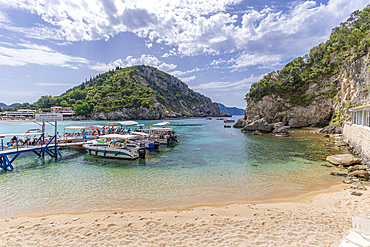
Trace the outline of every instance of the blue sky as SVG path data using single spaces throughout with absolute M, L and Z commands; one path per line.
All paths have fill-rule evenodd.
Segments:
M 68 89 L 98 74 L 103 73 L 118 66 L 123 67 L 143 64 L 153 66 L 177 77 L 189 85 L 192 89 L 228 106 L 247 107 L 244 98 L 251 85 L 270 71 L 280 69 L 293 58 L 306 54 L 314 46 L 327 40 L 333 27 L 346 20 L 354 10 L 363 9 L 369 2 L 365 0 L 272 1 L 264 0 L 63 0 L 0 0 L 0 101 L 7 104 L 29 102 L 35 102 L 42 95 L 59 95 Z

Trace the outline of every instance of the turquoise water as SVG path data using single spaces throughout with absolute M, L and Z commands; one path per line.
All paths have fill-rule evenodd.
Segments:
M 180 144 L 162 148 L 155 152 L 148 152 L 146 158 L 133 161 L 110 159 L 89 155 L 82 150 L 61 149 L 62 158 L 57 160 L 47 157 L 43 159 L 32 153 L 22 154 L 14 163 L 14 170 L 10 172 L 0 171 L 0 216 L 68 211 L 83 211 L 105 209 L 163 208 L 207 203 L 231 201 L 250 201 L 286 198 L 301 195 L 315 190 L 324 189 L 338 183 L 341 179 L 329 175 L 334 168 L 326 167 L 327 162 L 323 160 L 327 154 L 335 152 L 323 142 L 314 138 L 308 139 L 297 130 L 290 138 L 280 138 L 269 135 L 255 136 L 241 132 L 240 129 L 224 128 L 223 121 L 199 119 L 178 119 L 169 121 L 175 124 L 193 123 L 193 126 L 172 126 L 179 135 Z M 34 122 L 0 122 L 0 133 L 23 133 L 29 129 L 38 127 Z M 91 121 L 64 121 L 58 123 L 58 130 L 62 133 L 65 126 L 103 124 L 107 122 Z M 138 121 L 141 123 L 152 124 L 159 121 Z M 47 126 L 47 131 L 51 131 L 55 127 Z

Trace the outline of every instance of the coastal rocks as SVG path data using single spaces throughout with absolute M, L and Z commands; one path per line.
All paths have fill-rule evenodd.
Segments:
M 351 177 L 356 177 L 361 178 L 367 180 L 369 179 L 369 172 L 364 170 L 356 170 L 358 171 L 354 171 L 348 174 L 350 178 Z
M 243 128 L 251 122 L 249 122 L 244 118 L 246 117 L 243 117 L 237 120 L 237 122 L 232 126 L 235 128 Z
M 287 137 L 289 136 L 289 132 L 287 130 L 284 126 L 284 124 L 280 122 L 281 123 L 278 123 L 274 124 L 274 130 L 272 132 L 273 135 L 283 137 Z
M 348 167 L 348 171 L 349 173 L 360 170 L 366 170 L 369 168 L 365 165 L 356 165 Z
M 261 135 L 263 134 L 259 131 L 257 130 L 251 133 L 253 135 Z
M 366 190 L 366 187 L 364 186 L 359 182 L 354 182 L 356 183 L 352 183 L 350 187 L 351 189 L 362 190 Z
M 351 190 L 347 192 L 351 195 L 358 196 L 360 196 L 364 193 L 357 191 L 353 191 Z
M 334 126 L 335 125 L 331 125 L 326 127 L 325 127 L 319 131 L 321 132 L 319 133 L 326 134 L 342 134 L 343 129 L 340 125 Z
M 333 100 L 330 98 L 326 98 L 318 94 L 335 89 L 335 84 L 331 84 L 325 88 L 319 89 L 322 90 L 314 93 L 317 94 L 316 98 L 308 105 L 302 106 L 291 103 L 289 99 L 282 98 L 278 95 L 273 94 L 264 96 L 261 100 L 257 101 L 248 100 L 248 106 L 245 115 L 247 120 L 256 119 L 257 116 L 265 118 L 269 122 L 282 122 L 294 128 L 301 127 L 323 127 L 329 124 L 333 113 Z
M 354 157 L 353 155 L 349 154 L 341 154 L 337 155 L 328 156 L 326 159 L 326 160 L 335 165 L 337 165 L 350 166 L 348 165 L 359 163 L 359 160 Z
M 269 133 L 273 130 L 273 126 L 267 122 L 264 118 L 263 118 L 252 122 L 252 123 L 246 125 L 242 130 L 242 132 L 252 132 L 257 130 L 261 132 Z

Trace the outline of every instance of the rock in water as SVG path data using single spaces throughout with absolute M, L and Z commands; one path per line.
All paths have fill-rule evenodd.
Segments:
M 366 170 L 368 167 L 365 165 L 356 165 L 348 167 L 348 171 L 349 173 L 359 170 Z
M 272 132 L 273 135 L 278 136 L 288 137 L 289 136 L 289 132 L 287 130 L 284 126 L 280 126 L 282 127 L 275 128 Z
M 253 135 L 261 135 L 263 134 L 259 131 L 257 130 L 251 133 Z
M 362 170 L 359 170 L 352 172 L 348 174 L 351 177 L 355 177 L 362 178 L 368 180 L 369 178 L 369 172 Z
M 245 126 L 242 130 L 242 132 L 250 132 L 258 130 L 258 131 L 270 133 L 272 131 L 273 127 L 272 125 L 267 122 L 263 117 L 262 119 L 260 119 L 256 120 L 249 124 Z
M 326 160 L 333 164 L 338 165 L 350 166 L 348 165 L 359 163 L 359 160 L 352 155 L 350 154 L 342 154 L 338 155 L 327 156 Z

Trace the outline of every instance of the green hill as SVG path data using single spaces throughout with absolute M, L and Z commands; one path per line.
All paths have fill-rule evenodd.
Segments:
M 132 66 L 134 67 L 122 68 L 118 67 L 114 70 L 98 75 L 83 83 L 68 90 L 59 96 L 43 96 L 33 105 L 46 109 L 54 106 L 73 107 L 77 116 L 83 116 L 98 119 L 118 119 L 122 118 L 153 119 L 168 117 L 212 116 L 217 116 L 221 114 L 217 104 L 213 103 L 210 99 L 188 88 L 187 85 L 176 78 L 155 68 L 147 66 Z
M 311 49 L 309 54 L 297 58 L 285 65 L 283 69 L 269 73 L 261 80 L 252 85 L 250 91 L 245 98 L 248 103 L 261 100 L 264 96 L 274 94 L 278 95 L 284 99 L 288 99 L 291 104 L 304 106 L 309 104 L 317 98 L 323 96 L 333 98 L 339 90 L 336 88 L 321 94 L 305 94 L 311 82 L 319 83 L 319 87 L 324 88 L 327 84 L 331 76 L 339 74 L 343 63 L 347 59 L 353 61 L 369 53 L 370 41 L 370 4 L 366 8 L 361 11 L 358 10 L 352 13 L 350 17 L 338 27 L 333 29 L 329 40 Z

